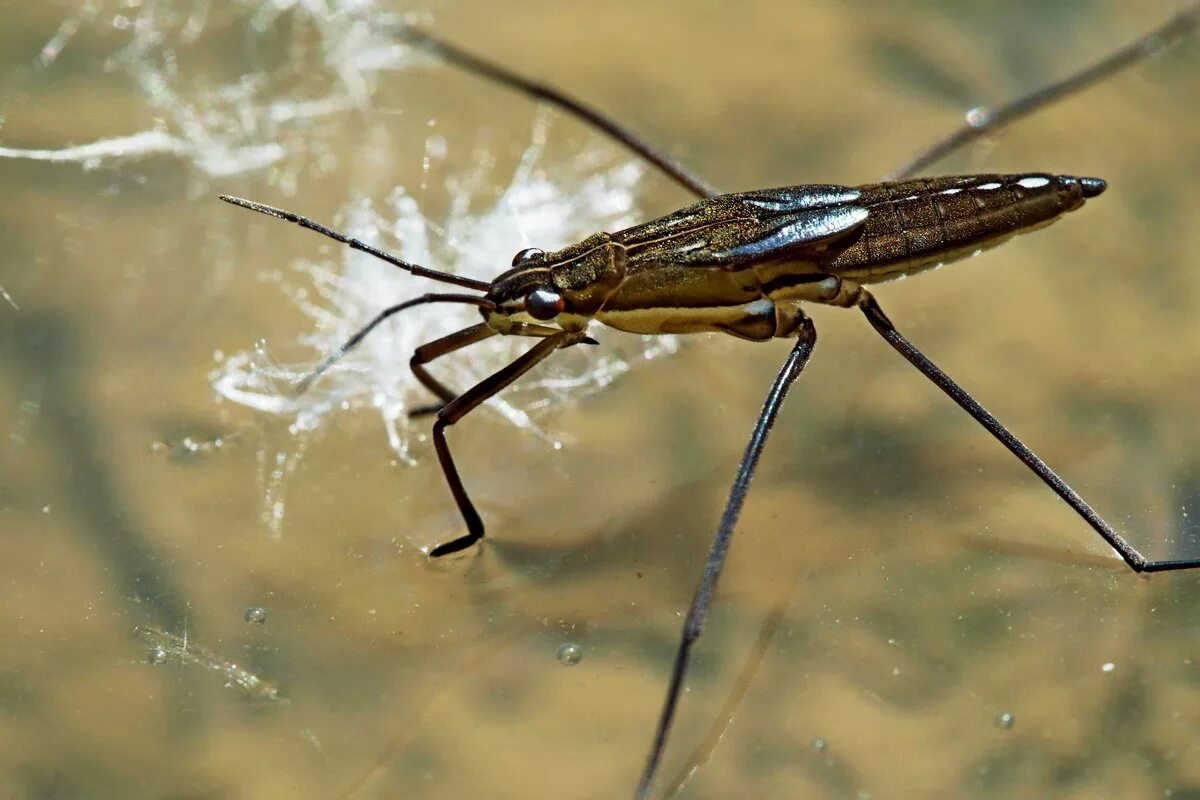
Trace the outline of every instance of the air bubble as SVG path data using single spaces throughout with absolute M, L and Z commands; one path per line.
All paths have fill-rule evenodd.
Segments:
M 977 106 L 967 111 L 965 115 L 965 120 L 967 125 L 976 129 L 984 127 L 991 123 L 994 119 L 994 114 L 991 109 L 984 106 Z
M 262 607 L 257 606 L 247 607 L 244 613 L 244 620 L 248 623 L 258 625 L 265 623 L 267 616 L 266 610 Z
M 572 643 L 567 643 L 560 646 L 557 651 L 556 656 L 557 660 L 565 666 L 573 666 L 579 663 L 582 659 L 583 651 L 579 645 Z
M 995 722 L 996 725 L 1003 730 L 1011 729 L 1015 723 L 1015 719 L 1014 715 L 1008 712 L 1004 712 L 997 715 Z

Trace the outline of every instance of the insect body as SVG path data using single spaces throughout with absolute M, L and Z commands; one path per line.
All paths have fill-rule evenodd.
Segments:
M 859 308 L 879 335 L 1015 455 L 1139 573 L 1200 568 L 1200 559 L 1150 561 L 1104 520 L 1042 460 L 896 330 L 865 286 L 915 274 L 995 245 L 1015 235 L 1048 225 L 1106 190 L 1102 179 L 1037 173 L 913 179 L 911 173 L 979 134 L 1109 75 L 1198 26 L 1200 4 L 1195 4 L 1165 25 L 1070 78 L 983 116 L 984 124 L 966 127 L 916 158 L 891 181 L 854 187 L 817 184 L 723 195 L 613 121 L 562 94 L 413 30 L 413 40 L 468 70 L 554 104 L 600 127 L 703 199 L 674 213 L 618 232 L 597 234 L 553 253 L 530 247 L 517 254 L 510 269 L 489 282 L 449 274 L 405 261 L 293 213 L 238 198 L 223 197 L 228 202 L 300 224 L 417 275 L 471 290 L 476 293 L 432 293 L 386 308 L 301 383 L 301 390 L 383 321 L 408 308 L 435 302 L 478 306 L 484 321 L 417 348 L 409 362 L 417 379 L 440 399 L 432 437 L 445 478 L 466 525 L 466 533 L 431 550 L 434 557 L 465 549 L 483 538 L 484 526 L 457 471 L 444 431 L 560 348 L 595 343 L 587 334 L 591 320 L 625 331 L 642 334 L 719 332 L 754 341 L 793 337 L 796 341 L 769 391 L 741 461 L 684 625 L 667 694 L 636 796 L 648 797 L 670 733 L 694 644 L 703 631 L 738 516 L 769 433 L 791 385 L 806 366 L 816 341 L 815 327 L 802 308 L 804 302 Z M 539 340 L 515 361 L 459 395 L 426 371 L 428 362 L 497 335 L 525 336 Z
M 591 318 L 620 330 L 643 334 L 720 332 L 755 341 L 794 335 L 802 315 L 800 301 L 848 307 L 860 302 L 861 286 L 910 275 L 994 246 L 1017 233 L 1045 226 L 1105 190 L 1100 179 L 1029 174 L 954 177 L 875 184 L 853 188 L 829 185 L 799 186 L 724 195 L 707 199 L 662 218 L 612 234 L 600 234 L 555 253 L 527 249 L 493 283 L 488 295 L 498 308 L 484 312 L 490 319 L 523 312 L 536 320 L 553 321 L 566 331 L 582 331 Z M 495 323 L 501 333 L 506 322 Z

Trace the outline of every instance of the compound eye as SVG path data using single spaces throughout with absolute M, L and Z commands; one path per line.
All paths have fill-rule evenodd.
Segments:
M 525 311 L 533 318 L 540 321 L 548 321 L 553 319 L 565 310 L 565 302 L 561 295 L 549 290 L 539 289 L 530 293 L 525 299 Z
M 539 248 L 532 247 L 521 250 L 517 253 L 512 260 L 512 266 L 517 267 L 533 261 L 540 261 L 544 259 L 545 251 Z

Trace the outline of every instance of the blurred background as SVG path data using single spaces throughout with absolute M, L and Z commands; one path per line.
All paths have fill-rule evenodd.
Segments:
M 1001 102 L 1061 76 L 1166 20 L 1182 3 L 863 2 L 435 3 L 149 0 L 7 3 L 0 35 L 0 789 L 2 797 L 373 798 L 595 798 L 631 795 L 650 741 L 683 617 L 745 439 L 789 342 L 756 345 L 715 337 L 657 342 L 599 329 L 600 348 L 577 348 L 450 432 L 460 469 L 489 527 L 483 547 L 433 563 L 424 552 L 461 531 L 421 421 L 409 425 L 403 409 L 426 402 L 406 371 L 412 346 L 472 321 L 472 313 L 439 307 L 398 319 L 302 399 L 288 387 L 380 307 L 430 289 L 297 228 L 219 203 L 217 193 L 242 195 L 305 213 L 429 265 L 489 279 L 523 246 L 553 247 L 679 208 L 691 198 L 579 123 L 405 47 L 400 30 L 409 22 L 594 103 L 728 191 L 801 183 L 870 183 L 958 124 L 967 108 Z M 1135 576 L 1037 480 L 886 346 L 855 312 L 815 308 L 820 346 L 782 415 L 745 510 L 710 628 L 700 644 L 658 787 L 658 797 L 1200 797 L 1200 573 Z M 1014 430 L 1151 558 L 1200 556 L 1200 230 L 1200 44 L 1194 39 L 935 165 L 929 174 L 1042 170 L 1106 178 L 1109 191 L 1051 228 L 937 273 L 877 288 L 895 324 Z M 433 369 L 460 387 L 512 357 L 506 342 L 488 342 Z

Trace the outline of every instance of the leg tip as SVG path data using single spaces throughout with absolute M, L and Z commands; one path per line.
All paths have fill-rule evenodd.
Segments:
M 466 535 L 457 539 L 444 543 L 433 548 L 429 553 L 430 558 L 439 558 L 459 552 L 472 546 L 482 538 L 481 536 Z

